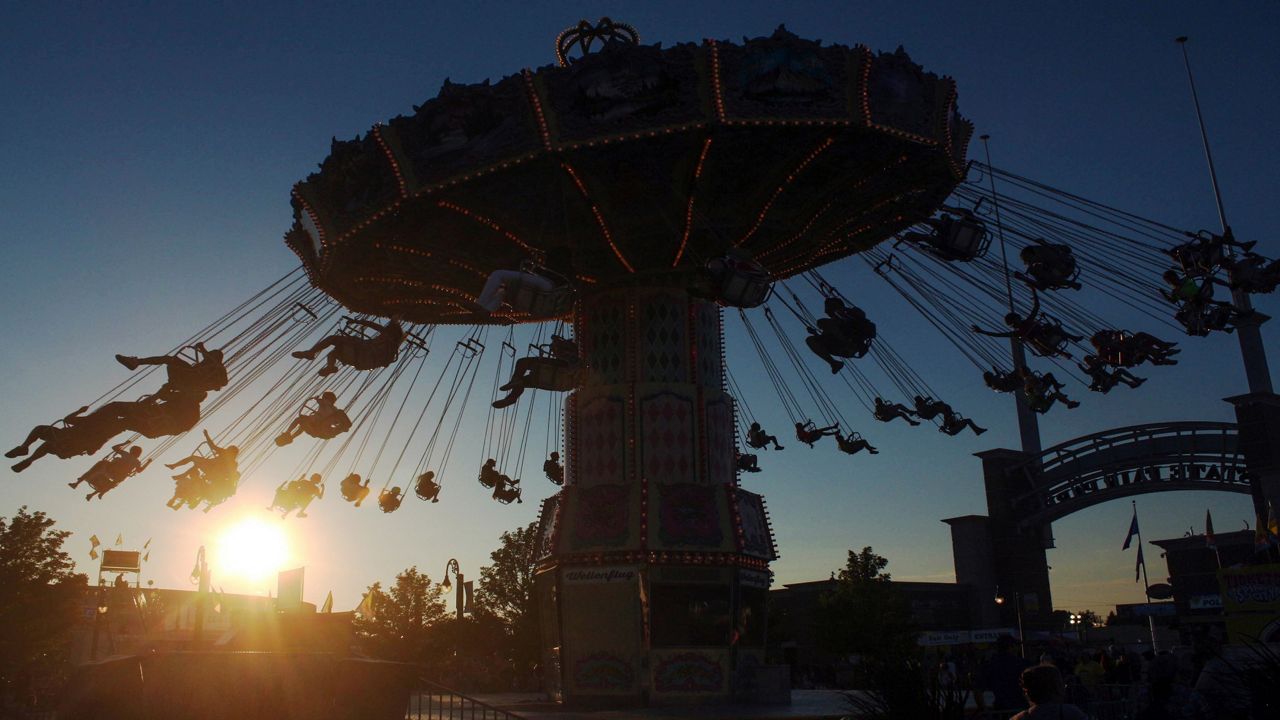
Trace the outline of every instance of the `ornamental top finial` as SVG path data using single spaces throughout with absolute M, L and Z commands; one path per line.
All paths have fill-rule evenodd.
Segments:
M 564 67 L 568 65 L 571 59 L 568 54 L 576 46 L 584 57 L 591 51 L 596 42 L 600 42 L 602 46 L 615 41 L 628 42 L 634 45 L 639 45 L 639 33 L 629 24 L 616 22 L 607 17 L 602 17 L 594 26 L 587 20 L 580 20 L 578 24 L 562 31 L 557 37 L 555 43 L 556 56 L 559 66 Z

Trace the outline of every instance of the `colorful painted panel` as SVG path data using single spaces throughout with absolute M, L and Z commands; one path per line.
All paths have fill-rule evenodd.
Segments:
M 659 523 L 658 536 L 664 547 L 718 548 L 725 540 L 718 496 L 724 489 L 713 486 L 689 484 L 657 485 Z
M 626 481 L 625 403 L 622 398 L 609 396 L 581 397 L 583 391 L 579 391 L 579 404 L 575 418 L 574 435 L 576 451 L 574 460 L 577 473 L 574 479 L 577 485 L 618 484 Z
M 559 139 L 566 142 L 605 135 L 648 130 L 656 126 L 676 125 L 701 120 L 698 81 L 694 60 L 695 44 L 681 44 L 665 49 L 644 45 L 626 48 L 624 52 L 613 52 L 611 47 L 580 57 L 566 67 L 541 68 L 537 73 L 547 89 L 549 119 L 558 130 Z
M 539 560 L 551 556 L 555 551 L 555 542 L 558 534 L 563 491 L 544 500 L 541 509 L 539 519 L 539 530 L 537 556 Z
M 644 396 L 639 402 L 641 441 L 640 469 L 644 477 L 653 484 L 696 482 L 698 477 L 696 436 L 694 430 L 694 398 L 673 390 L 665 390 Z M 679 386 L 684 393 L 691 393 L 694 386 Z
M 662 292 L 642 293 L 639 299 L 638 315 L 639 319 L 639 382 L 690 382 L 688 338 L 688 303 L 683 295 Z
M 654 663 L 653 676 L 653 687 L 656 692 L 676 694 L 693 694 L 721 692 L 725 689 L 726 675 L 723 654 L 703 651 L 682 651 L 662 656 Z
M 579 659 L 574 666 L 574 681 L 579 689 L 603 691 L 624 691 L 630 689 L 635 683 L 635 671 L 631 663 L 625 658 L 617 654 L 606 652 L 596 652 Z
M 752 39 L 740 46 L 717 44 L 725 114 L 731 118 L 773 118 L 804 117 L 847 118 L 846 86 L 850 81 L 848 74 L 848 47 L 823 47 L 817 42 L 800 39 L 780 26 L 772 36 Z
M 575 488 L 570 535 L 569 549 L 575 551 L 605 547 L 625 547 L 630 536 L 632 493 L 628 485 L 594 485 L 589 487 Z
M 769 560 L 775 559 L 772 535 L 764 509 L 763 498 L 759 495 L 738 489 L 735 494 L 737 498 L 737 510 L 741 526 L 742 553 Z
M 704 433 L 706 438 L 707 466 L 707 476 L 704 480 L 710 484 L 721 484 L 733 482 L 735 477 L 735 461 L 736 445 L 734 435 L 734 418 L 731 398 L 722 393 L 710 391 L 706 392 Z

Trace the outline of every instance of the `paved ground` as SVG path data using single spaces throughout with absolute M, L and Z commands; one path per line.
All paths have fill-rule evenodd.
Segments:
M 843 717 L 848 711 L 847 701 L 840 692 L 820 690 L 793 690 L 791 705 L 762 705 L 742 706 L 726 705 L 683 707 L 657 707 L 616 710 L 567 710 L 546 701 L 543 695 L 498 694 L 474 696 L 477 700 L 513 713 L 529 720 L 622 720 L 648 718 L 660 718 L 664 720 L 753 720 L 757 718 L 777 720 L 833 720 Z

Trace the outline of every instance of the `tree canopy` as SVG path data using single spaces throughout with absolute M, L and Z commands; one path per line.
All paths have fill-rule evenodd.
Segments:
M 363 638 L 366 652 L 377 657 L 412 662 L 421 661 L 430 628 L 446 617 L 442 588 L 414 566 L 399 573 L 390 587 L 384 591 L 379 581 L 369 587 L 360 615 L 355 624 L 356 630 Z
M 511 642 L 510 658 L 515 667 L 523 669 L 536 664 L 539 653 L 539 625 L 533 578 L 536 566 L 535 551 L 538 541 L 538 526 L 536 521 L 522 527 L 502 533 L 499 547 L 490 554 L 493 564 L 481 568 L 479 589 L 476 600 L 477 615 L 491 615 L 501 621 L 505 627 Z
M 859 551 L 849 550 L 845 567 L 837 571 L 835 588 L 822 597 L 817 615 L 820 631 L 818 635 L 830 650 L 847 655 L 853 654 L 872 657 L 907 656 L 915 646 L 915 628 L 909 605 L 900 592 L 890 582 L 891 576 L 886 570 L 889 561 L 868 546 Z
M 0 693 L 4 699 L 32 696 L 39 686 L 57 682 L 65 667 L 67 643 L 78 618 L 78 607 L 86 592 L 87 577 L 74 572 L 74 562 L 62 546 L 71 533 L 53 529 L 56 522 L 40 511 L 30 512 L 24 505 L 10 519 L 0 517 L 0 629 Z

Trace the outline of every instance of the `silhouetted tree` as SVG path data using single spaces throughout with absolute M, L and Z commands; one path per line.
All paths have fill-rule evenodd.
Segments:
M 362 606 L 369 610 L 360 614 L 355 623 L 355 628 L 367 653 L 375 657 L 410 662 L 422 662 L 431 628 L 446 618 L 442 588 L 414 566 L 398 574 L 393 585 L 385 592 L 377 581 L 367 589 L 371 596 Z
M 526 676 L 539 657 L 539 622 L 533 580 L 536 563 L 536 549 L 539 541 L 537 521 L 502 534 L 499 547 L 491 553 L 492 565 L 481 567 L 480 584 L 476 599 L 476 617 L 490 615 L 501 621 L 509 637 L 509 659 L 515 672 L 521 677 Z
M 74 573 L 74 562 L 62 546 L 71 533 L 52 529 L 56 523 L 42 512 L 29 512 L 24 505 L 11 519 L 0 517 L 0 706 L 16 703 L 29 706 L 41 689 L 49 689 L 61 680 L 68 660 L 67 647 L 71 633 L 78 620 L 78 605 L 87 592 L 85 575 Z
M 853 654 L 872 657 L 901 658 L 910 655 L 916 646 L 916 629 L 907 600 L 891 583 L 891 575 L 885 571 L 888 561 L 868 546 L 857 552 L 850 549 L 845 567 L 837 572 L 835 589 L 821 598 L 817 616 L 820 630 L 818 636 L 829 650 L 844 655 Z

